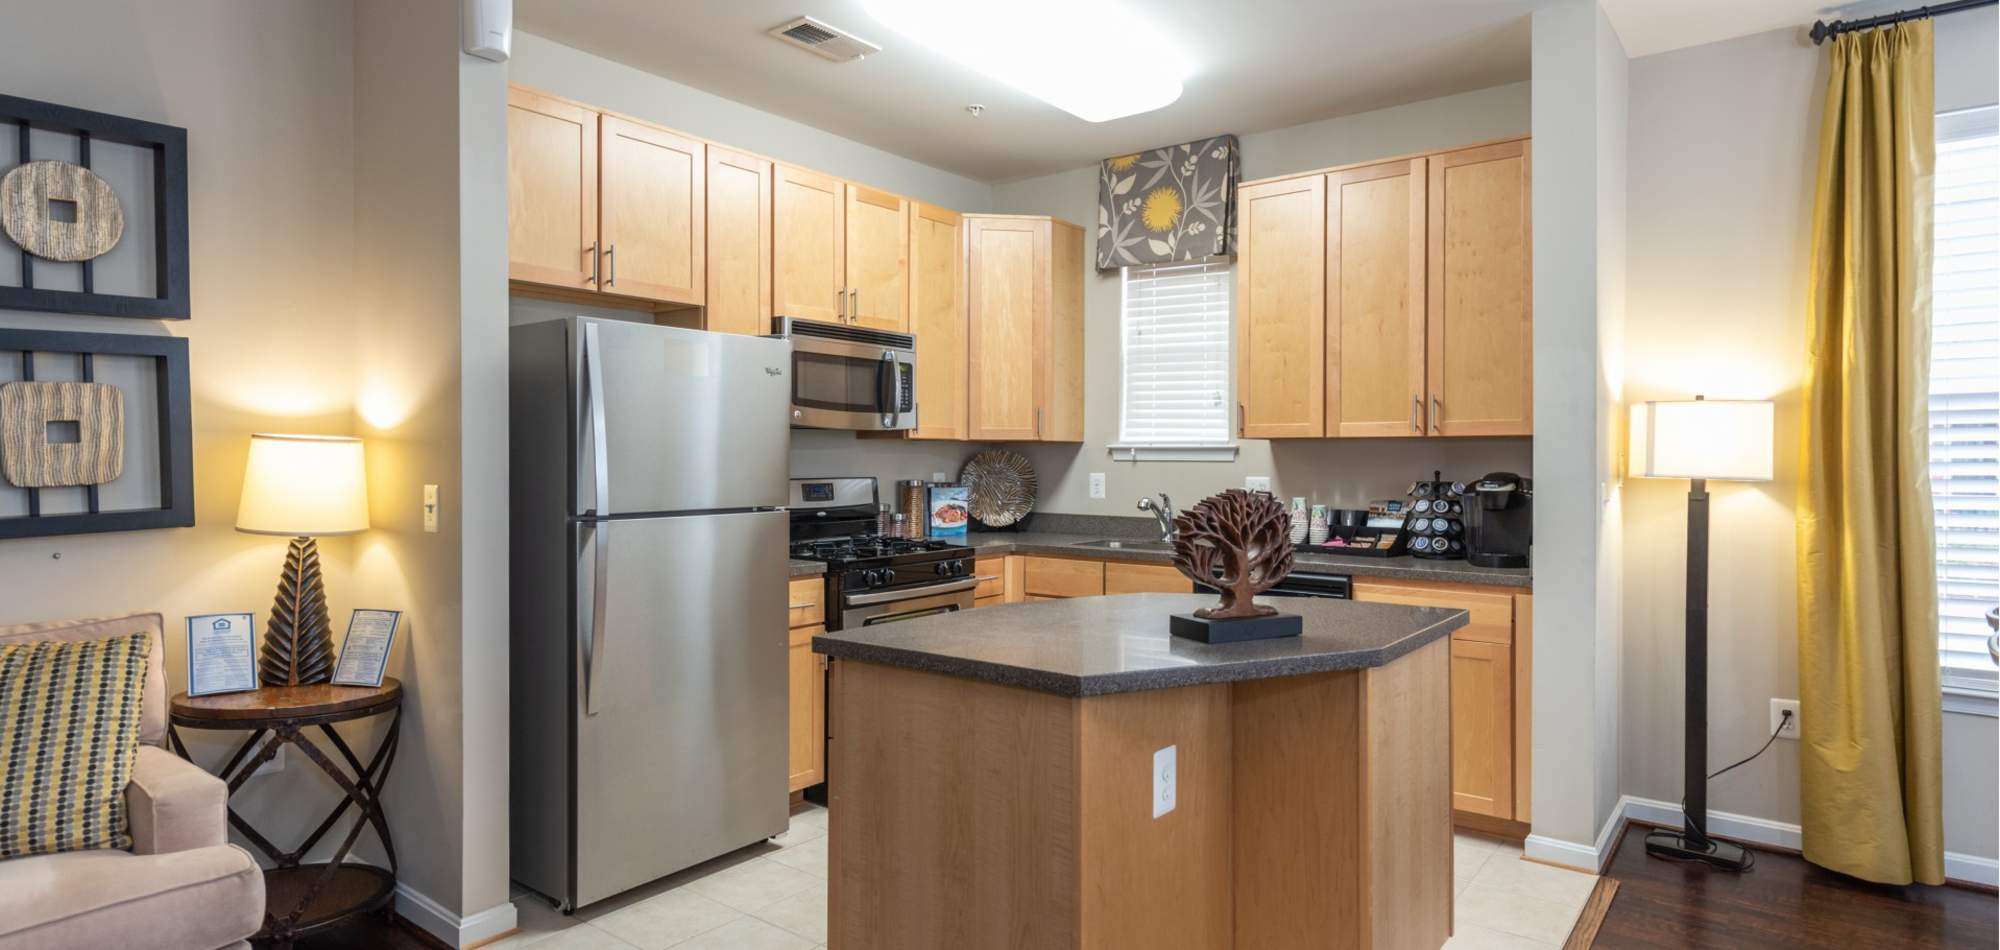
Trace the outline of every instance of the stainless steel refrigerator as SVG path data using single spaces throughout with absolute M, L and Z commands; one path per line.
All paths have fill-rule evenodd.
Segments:
M 790 344 L 785 341 L 576 317 L 511 329 L 511 550 L 512 876 L 572 910 L 783 831 L 787 822 L 787 514 Z

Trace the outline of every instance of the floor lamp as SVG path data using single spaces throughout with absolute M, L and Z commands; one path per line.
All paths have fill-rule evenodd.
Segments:
M 1697 395 L 1694 400 L 1647 402 L 1631 406 L 1629 472 L 1636 477 L 1689 479 L 1685 626 L 1684 827 L 1681 831 L 1660 830 L 1647 835 L 1646 850 L 1652 856 L 1678 860 L 1696 860 L 1729 870 L 1747 870 L 1749 860 L 1742 847 L 1713 839 L 1706 833 L 1709 528 L 1708 480 L 1769 481 L 1773 476 L 1773 402 L 1766 401 L 1706 400 Z

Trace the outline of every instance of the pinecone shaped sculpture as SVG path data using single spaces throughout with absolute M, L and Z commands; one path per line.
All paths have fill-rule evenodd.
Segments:
M 331 643 L 329 611 L 323 586 L 320 559 L 315 538 L 299 537 L 292 539 L 264 636 L 259 665 L 259 679 L 268 686 L 324 684 L 330 680 L 334 660 Z

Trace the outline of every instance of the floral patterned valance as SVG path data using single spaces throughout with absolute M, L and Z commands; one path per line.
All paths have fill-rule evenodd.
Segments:
M 1099 271 L 1124 267 L 1232 257 L 1235 243 L 1238 142 L 1232 134 L 1106 159 L 1100 169 L 1100 201 L 1096 260 Z

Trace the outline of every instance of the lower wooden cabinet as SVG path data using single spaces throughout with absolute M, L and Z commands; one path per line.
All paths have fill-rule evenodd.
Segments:
M 1029 600 L 1097 596 L 1105 592 L 1105 561 L 1027 556 L 1023 560 L 1024 591 Z
M 788 712 L 789 790 L 795 792 L 823 781 L 825 774 L 825 715 L 826 665 L 824 657 L 812 652 L 811 639 L 824 631 L 824 580 L 820 575 L 793 579 L 789 584 L 788 677 Z
M 1137 593 L 1193 593 L 1193 582 L 1169 564 L 1110 562 L 1105 565 L 1103 593 L 1107 595 Z

